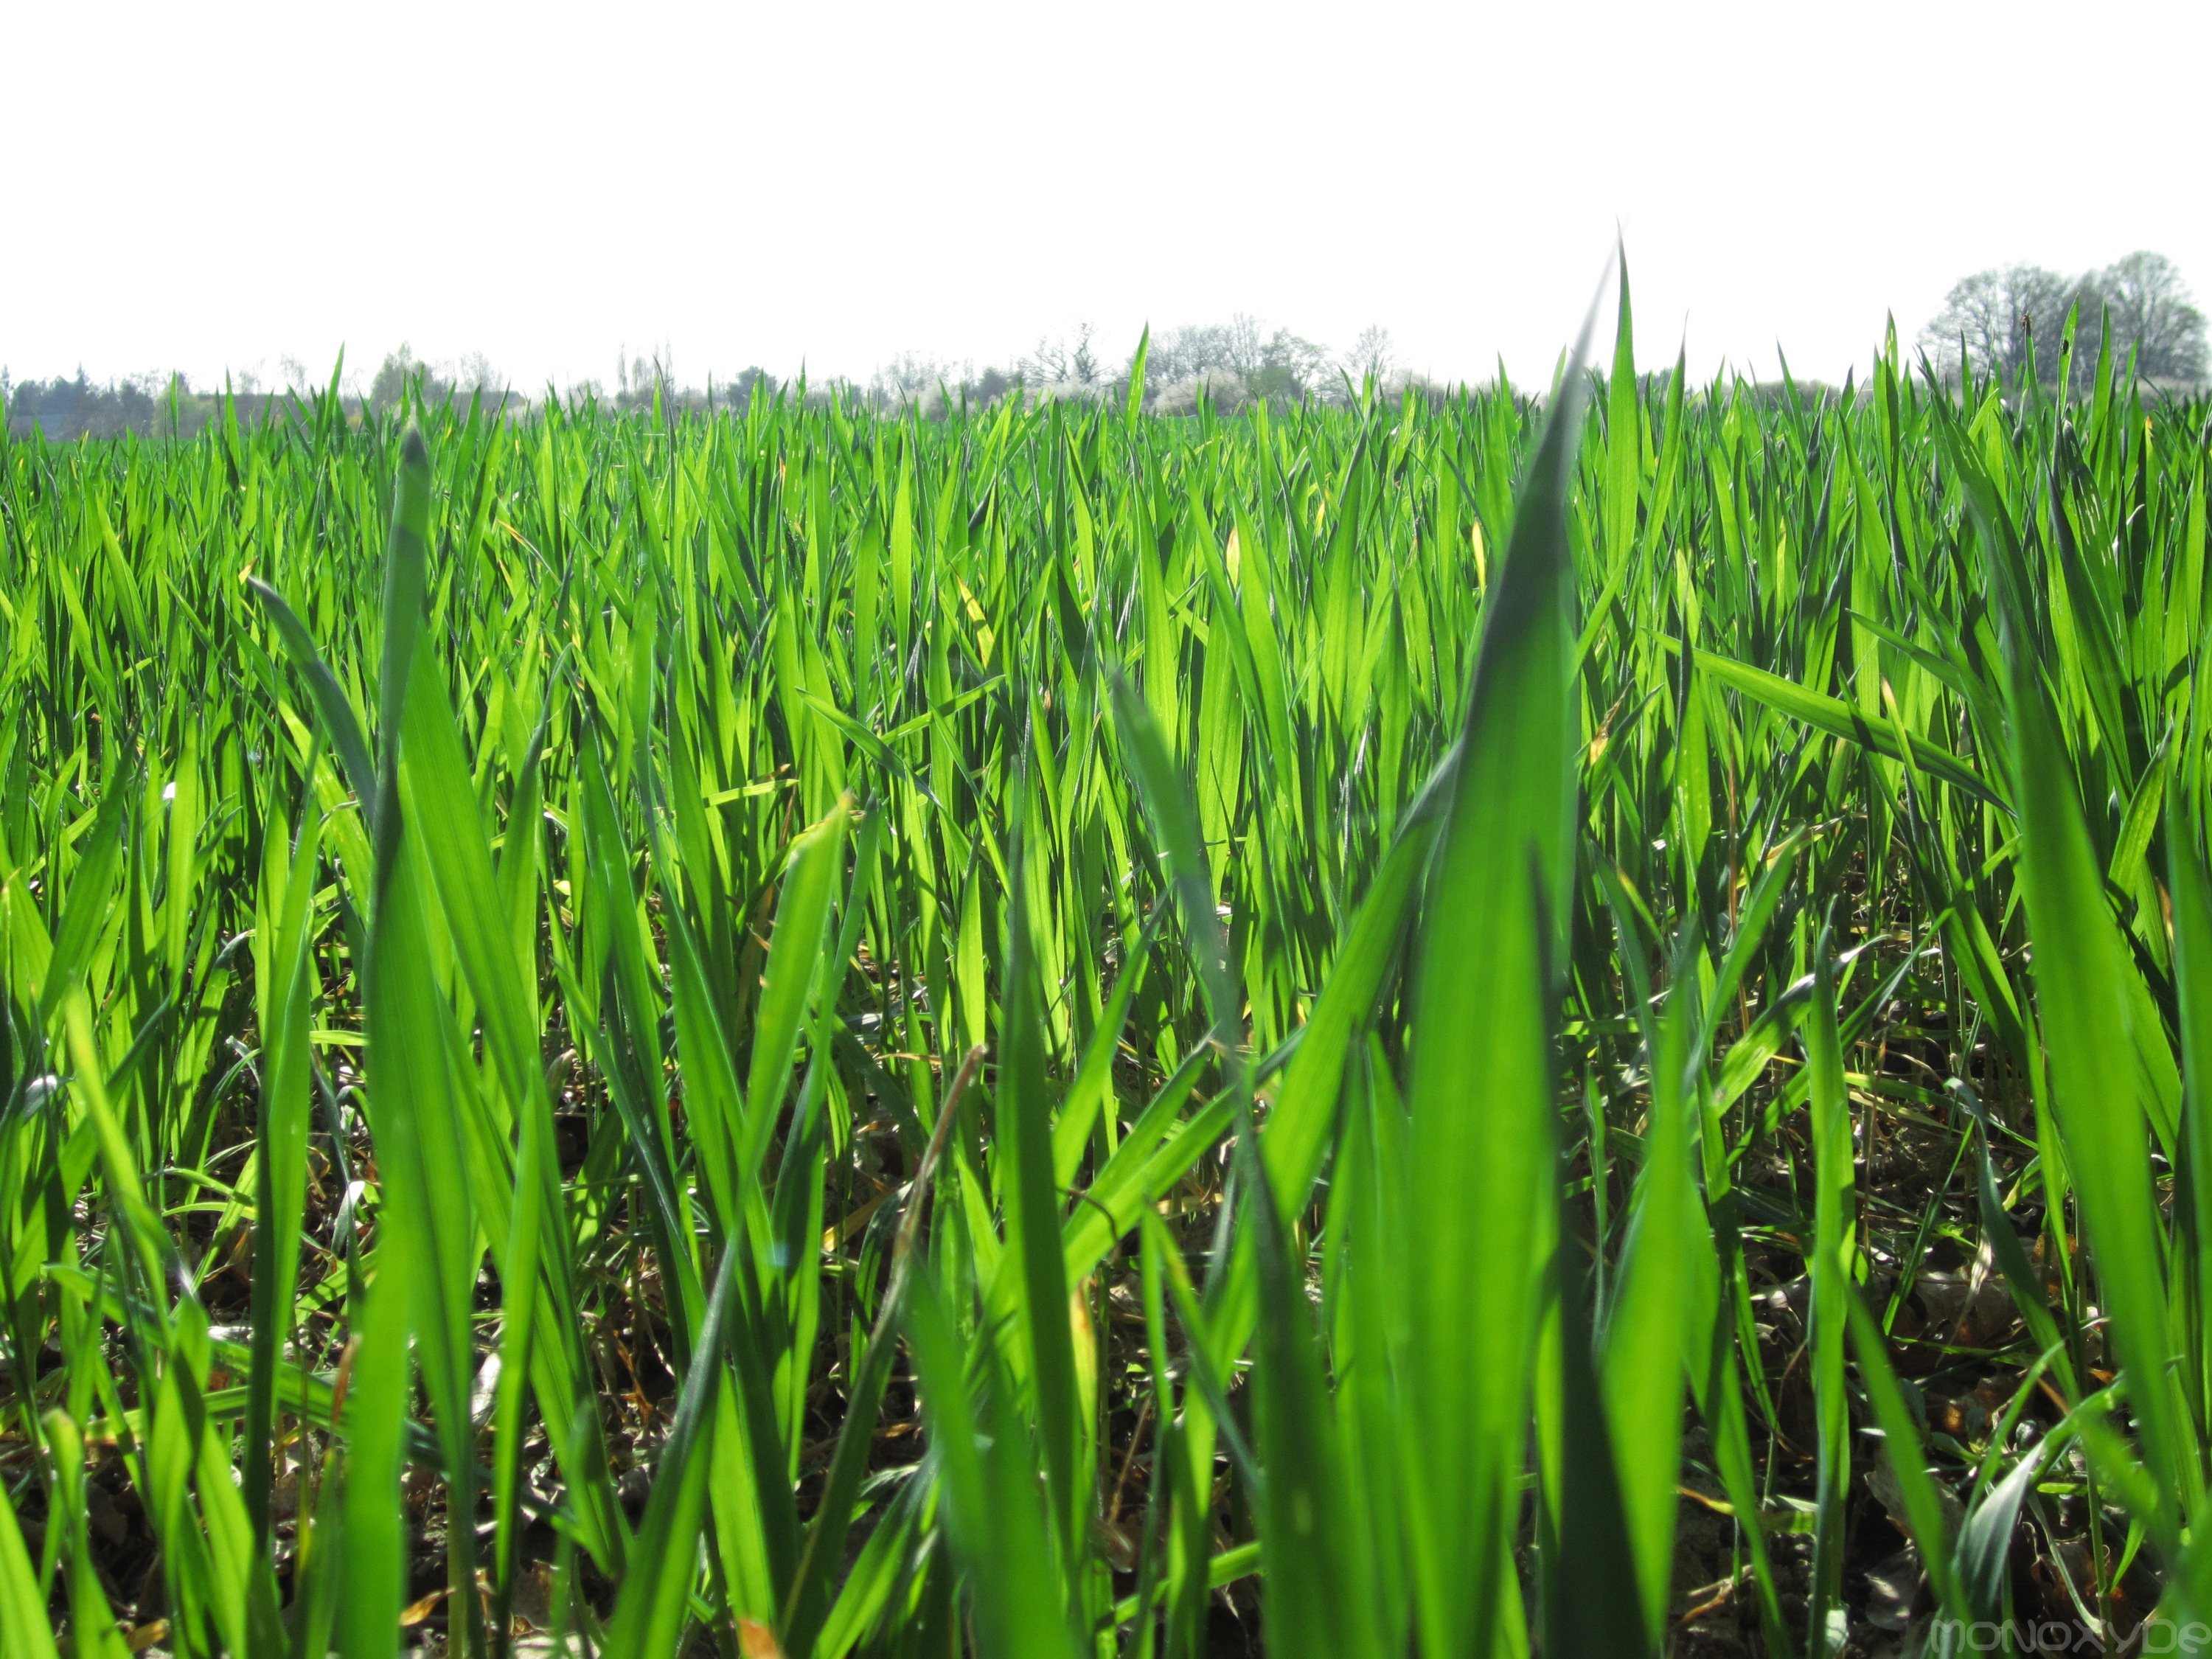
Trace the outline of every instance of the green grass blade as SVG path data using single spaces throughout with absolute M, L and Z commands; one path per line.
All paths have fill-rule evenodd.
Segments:
M 1620 1286 L 1605 1328 L 1599 1374 L 1618 1480 L 1644 1610 L 1645 1646 L 1656 1646 L 1661 1639 L 1671 1592 L 1687 1333 L 1696 1254 L 1713 1248 L 1704 1230 L 1692 1169 L 1694 1095 L 1687 1086 L 1692 1036 L 1700 1024 L 1695 995 L 1694 952 L 1680 951 L 1653 1066 L 1652 1112 L 1621 1258 Z
M 373 829 L 377 800 L 374 768 L 356 713 L 301 619 L 280 593 L 258 579 L 248 577 L 248 585 L 270 614 L 296 670 L 307 684 L 328 738 L 337 751 L 346 778 Z
M 741 1271 L 735 1249 L 726 1253 L 709 1295 L 694 1358 L 657 1462 L 659 1473 L 636 1541 L 638 1568 L 625 1577 L 610 1631 L 610 1650 L 645 1659 L 670 1659 L 678 1652 L 689 1616 L 688 1599 L 705 1519 L 714 1409 L 723 1383 L 725 1331 Z
M 969 1367 L 951 1318 L 930 1272 L 916 1273 L 908 1288 L 906 1323 L 940 1480 L 944 1527 L 965 1570 L 975 1608 L 977 1652 L 986 1659 L 1036 1659 L 1080 1651 L 1075 1635 L 1062 1614 L 1049 1541 L 1053 1526 L 1042 1503 L 1024 1437 L 1010 1411 L 1008 1380 L 991 1359 L 988 1342 L 981 1349 L 980 1402 L 969 1395 Z
M 1607 1432 L 1606 1403 L 1592 1363 L 1588 1338 L 1589 1315 L 1577 1281 L 1581 1276 L 1562 1247 L 1557 1270 L 1560 1289 L 1561 1361 L 1558 1370 L 1561 1441 L 1559 1536 L 1545 1571 L 1545 1650 L 1569 1654 L 1631 1654 L 1656 1651 L 1639 1590 L 1639 1565 L 1624 1500 L 1614 1437 Z
M 1807 1652 L 1816 1659 L 1841 1651 L 1846 1619 L 1842 1603 L 1846 1496 L 1850 1470 L 1850 1422 L 1845 1383 L 1847 1310 L 1855 1276 L 1856 1201 L 1850 1118 L 1836 1011 L 1836 992 L 1829 952 L 1824 939 L 1817 958 L 1814 986 L 1805 1022 L 1807 1067 L 1810 1081 L 1810 1127 L 1815 1188 L 1813 1248 L 1807 1266 L 1811 1282 L 1810 1346 L 1816 1435 L 1817 1486 L 1814 1558 L 1808 1617 Z
M 421 627 L 428 559 L 429 454 L 422 435 L 410 426 L 402 439 L 386 557 L 381 611 L 383 632 L 375 797 L 373 821 L 380 883 L 392 860 L 398 836 L 398 757 L 402 727 Z
M 1267 1626 L 1271 1650 L 1293 1658 L 1382 1654 L 1363 1551 L 1338 1532 L 1336 1519 L 1349 1513 L 1349 1494 L 1334 1407 L 1319 1363 L 1320 1345 L 1299 1263 L 1295 1260 L 1249 1133 L 1240 1138 L 1245 1178 L 1253 1185 L 1253 1199 L 1241 1209 L 1255 1242 L 1261 1313 L 1255 1357 L 1257 1450 L 1266 1475 L 1258 1499 Z
M 1697 653 L 1698 669 L 1744 695 L 1791 718 L 1889 759 L 1905 762 L 1990 805 L 2010 811 L 2010 806 L 1978 772 L 1942 746 L 1909 732 L 1900 736 L 1895 726 L 1870 723 L 1852 707 L 1838 699 L 1749 665 L 1701 650 Z
M 2066 774 L 2044 684 L 2028 655 L 2031 643 L 2008 559 L 1993 552 L 1989 562 L 2000 604 L 2012 739 L 2011 768 L 2021 826 L 2021 883 L 2033 950 L 2033 969 L 2058 1121 L 2145 1455 L 2162 1490 L 2191 1513 L 2203 1486 L 2195 1446 L 2168 1363 L 2173 1358 L 2157 1200 L 2153 1190 L 2142 1091 L 2125 1089 L 2126 1109 L 2114 1109 L 2112 1085 L 2140 1076 L 2126 983 L 2137 972 L 2118 936 L 2074 785 Z M 1982 539 L 1994 547 L 2006 534 L 1998 510 L 1984 504 L 1977 517 Z
M 1894 1474 L 1914 1540 L 1944 1615 L 1961 1622 L 1973 1616 L 1955 1570 L 1952 1530 L 1946 1523 L 1942 1498 L 1924 1460 L 1920 1434 L 1890 1363 L 1882 1332 L 1854 1287 L 1845 1300 L 1851 1338 L 1866 1395 L 1883 1437 L 1883 1451 Z
M 1002 1271 L 1019 1273 L 1014 1304 L 1026 1351 L 1023 1362 L 1035 1389 L 1036 1425 L 1055 1519 L 1057 1550 L 1071 1602 L 1080 1583 L 1091 1497 L 1079 1479 L 1079 1443 L 1084 1437 L 1071 1329 L 1045 1088 L 1040 998 L 1028 905 L 1021 902 L 1028 842 L 1018 839 L 1012 854 L 1012 896 L 1006 905 L 1003 1038 L 994 1121 L 1006 1219 L 1007 1258 Z
M 1571 755 L 1577 738 L 1569 690 L 1572 642 L 1565 500 L 1582 420 L 1578 373 L 1567 375 L 1520 495 L 1511 548 L 1491 586 L 1448 817 L 1430 877 L 1415 991 L 1411 1204 L 1430 1221 L 1430 1248 L 1410 1286 L 1410 1404 L 1426 1431 L 1406 1474 L 1413 1504 L 1413 1566 L 1423 1648 L 1453 1654 L 1487 1651 L 1503 1625 L 1499 1573 L 1516 1504 L 1544 1269 L 1555 1151 L 1553 1054 L 1565 890 L 1572 862 Z
M 841 805 L 795 841 L 788 858 L 764 973 L 746 1091 L 746 1115 L 739 1156 L 744 1171 L 758 1174 L 789 1080 L 801 1024 L 824 952 L 827 923 L 843 844 L 847 813 Z
M 1115 725 L 1139 793 L 1152 821 L 1170 884 L 1210 1014 L 1213 1037 L 1226 1056 L 1243 1046 L 1243 1022 L 1227 958 L 1227 946 L 1214 906 L 1209 871 L 1188 789 L 1178 772 L 1162 732 L 1142 696 L 1124 678 L 1115 678 L 1113 690 Z
M 284 885 L 281 907 L 264 918 L 275 927 L 276 946 L 270 957 L 282 989 L 272 1000 L 262 1090 L 252 1311 L 254 1354 L 246 1433 L 245 1493 L 257 1536 L 268 1547 L 276 1370 L 281 1350 L 289 1344 L 299 1270 L 300 1236 L 306 1206 L 311 1079 L 310 1024 L 314 990 L 310 968 L 312 908 L 319 848 L 319 819 L 309 813 L 304 817 Z
M 58 1659 L 58 1650 L 38 1581 L 11 1505 L 0 1505 L 0 1645 L 21 1659 Z

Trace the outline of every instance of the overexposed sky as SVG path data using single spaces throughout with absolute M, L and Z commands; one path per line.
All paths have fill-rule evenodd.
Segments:
M 0 124 L 11 153 L 0 221 L 0 360 L 18 379 L 87 369 L 96 380 L 179 366 L 204 383 L 229 368 L 276 380 L 288 356 L 325 374 L 340 344 L 364 372 L 403 340 L 433 362 L 479 352 L 523 389 L 613 377 L 617 353 L 667 349 L 680 381 L 759 366 L 864 376 L 898 350 L 1000 363 L 1086 319 L 1117 362 L 1141 326 L 1219 320 L 1241 309 L 1341 349 L 1371 322 L 1391 329 L 1401 362 L 1444 378 L 1545 377 L 1601 283 L 1617 226 L 1626 240 L 1643 360 L 1772 372 L 1778 341 L 1799 374 L 1836 378 L 1869 356 L 1892 310 L 1908 340 L 1960 274 L 2019 258 L 2080 270 L 2145 246 L 2166 252 L 2212 301 L 2202 82 L 2212 64 L 2212 4 L 2110 0 L 2094 7 L 1946 0 L 1604 4 L 963 3 L 268 4 L 0 0 Z

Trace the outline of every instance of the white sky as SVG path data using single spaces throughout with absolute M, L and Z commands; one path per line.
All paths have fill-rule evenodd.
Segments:
M 1546 377 L 1601 280 L 1616 226 L 1626 235 L 1642 359 L 1771 371 L 1778 340 L 1797 374 L 1835 378 L 1870 355 L 1891 309 L 1909 339 L 1960 274 L 2018 258 L 2080 270 L 2144 246 L 2167 252 L 2212 301 L 2203 81 L 2212 59 L 2212 5 L 2110 0 L 2095 6 L 1876 0 L 1850 3 L 1425 3 L 786 4 L 218 3 L 0 0 L 0 125 L 11 154 L 0 219 L 0 360 L 15 376 L 258 368 L 267 381 L 289 356 L 325 374 L 342 343 L 358 371 L 404 340 L 433 362 L 480 351 L 523 389 L 613 375 L 617 351 L 668 348 L 681 381 L 758 365 L 863 375 L 899 349 L 1000 363 L 1085 318 L 1118 361 L 1139 329 L 1253 313 L 1340 349 L 1371 321 L 1391 329 L 1402 362 L 1445 377 Z

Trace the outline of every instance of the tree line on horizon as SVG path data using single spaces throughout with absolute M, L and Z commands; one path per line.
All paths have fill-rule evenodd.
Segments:
M 1077 400 L 1124 397 L 1135 371 L 1135 354 L 1117 363 L 1102 354 L 1093 325 L 1083 323 L 1000 366 L 902 351 L 864 380 L 805 374 L 782 380 L 757 365 L 694 386 L 679 381 L 667 347 L 636 356 L 623 349 L 611 382 L 587 380 L 552 395 L 632 412 L 659 408 L 688 411 L 744 405 L 757 394 L 819 400 L 834 394 L 883 409 L 917 407 L 928 416 L 989 405 L 1011 394 Z M 285 359 L 276 386 L 249 372 L 199 389 L 182 373 L 142 374 L 101 385 L 85 374 L 13 382 L 0 366 L 0 407 L 13 436 L 37 428 L 52 440 L 170 433 L 190 436 L 219 416 L 226 392 L 255 414 L 335 383 L 351 410 L 388 408 L 413 391 L 427 402 L 479 396 L 519 406 L 531 404 L 479 353 L 450 363 L 423 360 L 404 343 L 386 355 L 368 381 L 314 375 L 295 360 Z M 1390 335 L 1379 325 L 1364 330 L 1350 350 L 1339 355 L 1294 332 L 1240 313 L 1224 324 L 1177 326 L 1151 339 L 1146 351 L 1146 405 L 1158 413 L 1190 413 L 1203 397 L 1224 413 L 1256 400 L 1348 399 L 1368 380 L 1395 389 L 1429 383 L 1398 371 Z
M 2100 269 L 2070 276 L 2026 262 L 1990 268 L 1960 279 L 1918 336 L 1923 357 L 1954 385 L 1963 368 L 2014 385 L 2031 373 L 2046 389 L 2057 389 L 2068 319 L 2084 332 L 2071 359 L 2075 391 L 2093 368 L 2101 328 L 2144 383 L 2166 391 L 2197 391 L 2208 379 L 2207 322 L 2176 264 L 2146 249 Z M 1012 393 L 1073 401 L 1124 398 L 1135 374 L 1135 354 L 1116 363 L 1103 354 L 1088 321 L 999 366 L 900 352 L 865 380 L 838 377 L 780 379 L 757 364 L 696 386 L 679 383 L 667 347 L 641 356 L 621 351 L 612 383 L 584 380 L 564 395 L 628 411 L 742 406 L 755 396 L 842 397 L 884 409 L 916 407 L 930 416 L 991 404 Z M 1348 401 L 1369 383 L 1394 391 L 1443 389 L 1400 365 L 1388 330 L 1371 325 L 1342 354 L 1242 312 L 1223 323 L 1178 325 L 1147 337 L 1144 405 L 1155 414 L 1191 414 L 1202 400 L 1226 414 L 1256 402 Z M 101 384 L 85 375 L 14 381 L 0 365 L 0 424 L 11 437 L 40 430 L 49 440 L 195 433 L 222 415 L 224 392 L 260 412 L 325 383 L 289 357 L 280 364 L 281 386 L 265 386 L 252 370 L 200 390 L 181 372 L 144 374 Z M 343 396 L 353 409 L 390 407 L 413 386 L 428 401 L 478 396 L 528 404 L 482 353 L 443 363 L 422 360 L 404 342 Z

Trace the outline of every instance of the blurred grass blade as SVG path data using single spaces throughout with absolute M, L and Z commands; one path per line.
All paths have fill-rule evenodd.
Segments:
M 1607 1413 L 1589 1350 L 1589 1311 L 1563 1235 L 1558 1266 L 1561 1342 L 1559 1417 L 1562 1437 L 1559 1534 L 1554 1552 L 1546 1564 L 1544 1651 L 1578 1655 L 1650 1653 L 1656 1650 L 1639 1592 L 1639 1565 L 1624 1502 L 1614 1438 L 1607 1431 Z
M 2191 1362 L 2197 1378 L 2197 1410 L 2202 1419 L 2212 1403 L 2212 878 L 2208 876 L 2202 852 L 2204 839 L 2195 813 L 2179 805 L 2176 792 L 2168 790 L 2166 826 L 2174 980 L 2186 1086 L 2180 1145 L 2184 1165 L 2181 1188 L 2190 1202 L 2180 1216 L 2191 1249 L 2187 1259 L 2195 1304 L 2191 1310 L 2198 1343 Z
M 0 1505 L 0 1646 L 21 1659 L 58 1659 L 58 1651 L 40 1589 L 15 1516 L 13 1505 Z
M 1503 1625 L 1501 1569 L 1517 1497 L 1533 1352 L 1553 1220 L 1547 1194 L 1555 1164 L 1553 1044 L 1573 842 L 1570 822 L 1576 726 L 1569 690 L 1572 643 L 1566 499 L 1583 419 L 1578 350 L 1522 485 L 1511 546 L 1489 589 L 1455 777 L 1425 904 L 1414 1000 L 1416 1032 L 1411 1091 L 1411 1205 L 1429 1220 L 1428 1249 L 1410 1284 L 1410 1402 L 1426 1433 L 1407 1472 L 1422 1647 L 1442 1654 L 1490 1651 Z

